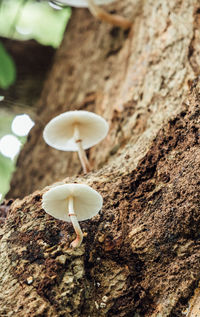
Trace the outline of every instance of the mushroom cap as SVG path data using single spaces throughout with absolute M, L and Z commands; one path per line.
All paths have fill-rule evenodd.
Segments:
M 103 201 L 102 196 L 96 191 L 87 185 L 81 184 L 66 184 L 62 185 L 59 185 L 51 189 L 44 194 L 42 200 L 42 208 L 49 214 L 57 219 L 66 221 L 71 222 L 70 218 L 68 215 L 68 199 L 73 196 L 74 208 L 74 212 L 76 215 L 78 220 L 82 221 L 83 220 L 89 219 L 96 215 L 102 207 Z
M 51 120 L 46 126 L 44 130 L 43 135 L 45 142 L 49 145 L 59 150 L 66 151 L 78 151 L 78 147 L 75 141 L 74 136 L 74 132 L 75 126 L 78 126 L 82 145 L 83 149 L 87 149 L 101 141 L 107 134 L 109 126 L 107 122 L 101 117 L 91 112 L 85 111 L 78 111 L 77 110 L 63 113 L 56 117 Z
M 87 0 L 56 0 L 56 3 L 59 3 L 68 5 L 74 7 L 88 7 L 88 5 Z M 94 0 L 94 2 L 98 5 L 105 5 L 113 2 L 117 0 Z

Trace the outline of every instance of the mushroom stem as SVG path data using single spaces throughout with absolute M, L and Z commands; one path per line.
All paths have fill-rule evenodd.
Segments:
M 88 160 L 84 150 L 82 146 L 82 139 L 81 141 L 79 130 L 77 125 L 75 126 L 74 135 L 75 141 L 77 145 L 78 149 L 78 153 L 81 164 L 83 168 L 84 173 L 86 173 L 90 172 L 91 168 L 90 164 Z
M 95 4 L 94 0 L 87 0 L 89 10 L 95 17 L 101 20 L 109 23 L 115 26 L 118 26 L 124 29 L 128 29 L 131 27 L 132 23 L 132 22 L 118 15 L 114 14 L 107 13 L 104 9 L 100 8 Z
M 74 212 L 74 208 L 73 197 L 69 197 L 68 208 L 69 216 L 75 231 L 77 235 L 76 239 L 73 241 L 72 242 L 70 245 L 71 246 L 74 248 L 76 248 L 80 246 L 82 242 L 83 238 L 83 234 L 78 221 L 75 213 Z

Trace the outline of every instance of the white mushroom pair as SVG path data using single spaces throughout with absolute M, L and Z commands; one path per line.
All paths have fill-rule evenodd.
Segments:
M 86 111 L 70 111 L 59 115 L 51 120 L 46 126 L 43 133 L 43 137 L 47 144 L 59 150 L 66 151 L 77 151 L 84 171 L 86 173 L 90 171 L 90 165 L 84 150 L 87 149 L 96 144 L 100 141 L 107 135 L 108 129 L 108 123 L 101 117 L 93 113 Z
M 51 0 L 50 2 L 57 4 L 73 6 L 74 7 L 88 7 L 88 8 L 93 15 L 100 20 L 107 22 L 113 25 L 121 27 L 125 29 L 129 29 L 131 27 L 132 23 L 128 20 L 118 15 L 114 14 L 110 14 L 98 6 L 99 5 L 105 5 L 115 1 L 116 0 Z
M 77 235 L 76 239 L 70 244 L 74 248 L 79 247 L 83 239 L 83 234 L 79 224 L 78 220 L 82 221 L 83 220 L 89 219 L 96 215 L 102 206 L 103 200 L 101 195 L 89 186 L 81 184 L 65 184 L 63 185 L 59 185 L 53 188 L 52 188 L 43 195 L 42 204 L 43 209 L 49 214 L 57 219 L 62 220 L 69 222 L 71 221 L 73 225 L 75 231 Z
M 79 156 L 84 172 L 88 172 L 90 170 L 90 166 L 84 150 L 96 144 L 105 137 L 108 131 L 108 125 L 106 121 L 96 114 L 85 111 L 69 111 L 58 116 L 51 120 L 47 125 L 44 130 L 43 136 L 47 144 L 57 149 L 65 151 L 78 151 Z M 79 184 L 64 184 L 52 188 L 43 195 L 42 204 L 43 209 L 49 214 L 58 219 L 72 222 L 75 231 L 77 235 L 76 239 L 70 244 L 74 248 L 79 247 L 83 239 L 83 235 L 78 220 L 86 220 L 96 215 L 101 208 L 103 200 L 100 194 L 87 185 Z

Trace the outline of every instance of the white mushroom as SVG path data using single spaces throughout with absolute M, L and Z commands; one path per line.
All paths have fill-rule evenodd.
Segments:
M 101 117 L 93 113 L 86 111 L 70 111 L 59 115 L 51 120 L 46 126 L 44 130 L 43 135 L 45 142 L 49 145 L 59 150 L 66 151 L 77 151 L 84 171 L 86 174 L 90 169 L 90 165 L 84 150 L 87 149 L 96 144 L 100 141 L 107 135 L 108 129 L 108 123 Z
M 97 5 L 105 5 L 115 1 L 116 0 L 53 0 L 49 2 L 51 2 L 56 4 L 67 5 L 75 7 L 88 7 L 88 8 L 93 15 L 97 18 L 103 21 L 105 21 L 113 25 L 121 27 L 125 29 L 127 29 L 131 27 L 132 23 L 128 20 L 120 16 L 115 14 L 111 14 L 107 13 L 104 9 L 101 8 Z
M 77 235 L 76 239 L 71 243 L 72 248 L 79 247 L 83 239 L 83 234 L 78 221 L 89 219 L 96 215 L 102 207 L 103 200 L 101 195 L 96 191 L 89 186 L 82 184 L 65 184 L 63 185 L 59 185 L 50 189 L 43 195 L 42 202 L 42 208 L 49 214 L 57 219 L 62 220 L 69 222 L 71 221 L 73 225 L 75 231 Z

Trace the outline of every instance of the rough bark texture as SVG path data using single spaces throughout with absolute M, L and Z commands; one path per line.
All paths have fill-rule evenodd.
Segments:
M 55 150 L 46 145 L 42 137 L 42 132 L 45 125 L 52 117 L 65 111 L 73 109 L 84 109 L 95 112 L 103 116 L 110 124 L 109 136 L 102 142 L 89 151 L 90 160 L 95 170 L 96 170 L 116 159 L 124 146 L 130 142 L 134 144 L 141 143 L 140 137 L 146 135 L 151 140 L 166 120 L 174 114 L 180 111 L 181 105 L 188 79 L 193 79 L 199 71 L 199 20 L 198 1 L 194 0 L 182 1 L 136 1 L 131 0 L 127 1 L 119 1 L 109 8 L 116 7 L 120 13 L 134 21 L 133 27 L 130 34 L 96 21 L 87 10 L 75 10 L 69 25 L 62 45 L 56 56 L 54 66 L 45 85 L 38 107 L 38 122 L 29 137 L 29 141 L 20 155 L 9 195 L 11 197 L 21 197 L 67 176 L 75 175 L 81 171 L 80 165 L 76 153 L 68 153 Z
M 75 10 L 62 45 L 55 58 L 55 63 L 47 81 L 38 108 L 39 120 L 18 160 L 18 168 L 13 179 L 10 196 L 21 197 L 36 189 L 34 193 L 20 200 L 6 202 L 1 206 L 0 285 L 0 316 L 79 316 L 83 317 L 112 316 L 127 317 L 198 316 L 199 309 L 200 251 L 199 177 L 200 159 L 199 137 L 200 113 L 200 80 L 194 79 L 199 73 L 199 55 L 200 40 L 199 29 L 200 9 L 197 1 L 133 1 L 117 1 L 117 10 L 135 21 L 130 34 L 95 21 L 86 10 Z M 108 137 L 100 144 L 89 151 L 90 160 L 95 170 L 87 175 L 77 175 L 81 168 L 75 154 L 62 153 L 46 146 L 42 139 L 42 131 L 46 122 L 55 115 L 68 109 L 87 109 L 102 115 L 111 123 Z M 41 206 L 42 194 L 50 188 L 38 189 L 63 179 L 65 183 L 76 182 L 88 184 L 102 194 L 104 201 L 103 210 L 91 220 L 80 223 L 85 235 L 82 246 L 75 251 L 68 247 L 75 236 L 71 225 L 54 219 L 43 211 Z M 8 215 L 4 224 L 4 216 L 9 208 Z
M 193 82 L 193 93 L 182 106 L 182 111 L 160 130 L 144 157 L 138 161 L 137 166 L 132 158 L 131 146 L 121 153 L 121 162 L 109 164 L 97 172 L 85 177 L 66 178 L 65 182 L 83 182 L 90 185 L 101 193 L 104 199 L 103 211 L 91 220 L 81 223 L 85 235 L 84 242 L 80 248 L 73 250 L 68 247 L 74 237 L 72 227 L 47 215 L 41 208 L 41 197 L 47 188 L 12 203 L 7 220 L 1 231 L 1 264 L 0 281 L 1 285 L 0 310 L 2 316 L 74 316 L 184 316 L 185 309 L 190 309 L 187 303 L 200 279 L 199 265 L 200 261 L 199 227 L 200 223 L 199 206 L 199 180 L 198 173 L 200 166 L 199 131 L 200 119 L 200 85 Z

